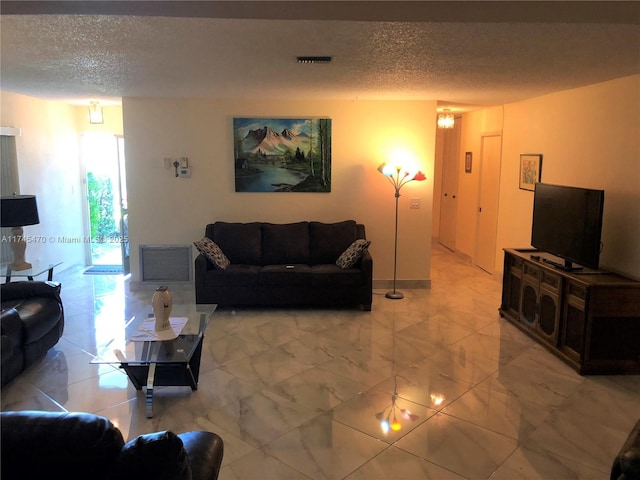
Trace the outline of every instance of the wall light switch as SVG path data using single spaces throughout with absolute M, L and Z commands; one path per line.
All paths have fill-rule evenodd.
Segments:
M 413 209 L 419 209 L 421 205 L 421 201 L 420 198 L 415 198 L 410 200 L 410 208 Z
M 181 157 L 180 160 L 180 167 L 184 168 L 188 168 L 188 158 L 186 157 Z

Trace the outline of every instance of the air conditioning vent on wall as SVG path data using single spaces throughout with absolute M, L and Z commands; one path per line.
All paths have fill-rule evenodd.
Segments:
M 141 283 L 153 283 L 157 284 L 174 283 L 192 283 L 192 264 L 193 266 L 191 245 L 140 245 L 139 250 Z

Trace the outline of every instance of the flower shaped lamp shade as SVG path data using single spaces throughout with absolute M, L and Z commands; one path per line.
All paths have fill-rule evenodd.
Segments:
M 378 171 L 384 175 L 394 187 L 395 193 L 395 226 L 394 249 L 393 287 L 393 290 L 385 294 L 386 298 L 391 299 L 401 299 L 405 296 L 396 290 L 397 262 L 398 230 L 398 200 L 400 196 L 400 191 L 403 186 L 412 181 L 422 181 L 426 180 L 425 174 L 419 170 L 414 172 L 399 165 L 394 165 L 383 163 L 378 167 Z
M 36 198 L 34 195 L 13 195 L 0 197 L 0 227 L 12 227 L 11 247 L 14 255 L 14 262 L 8 267 L 12 270 L 17 271 L 30 269 L 32 265 L 25 261 L 26 243 L 23 233 L 23 226 L 38 224 L 39 220 Z

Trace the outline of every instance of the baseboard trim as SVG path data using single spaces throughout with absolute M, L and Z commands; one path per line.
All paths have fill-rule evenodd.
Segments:
M 431 279 L 424 279 L 422 280 L 396 280 L 396 289 L 431 289 Z M 373 280 L 372 283 L 374 289 L 393 289 L 393 280 Z

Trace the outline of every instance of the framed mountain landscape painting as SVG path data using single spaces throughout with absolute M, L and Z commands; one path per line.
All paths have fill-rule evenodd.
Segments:
M 331 118 L 233 118 L 235 180 L 235 192 L 331 192 Z

